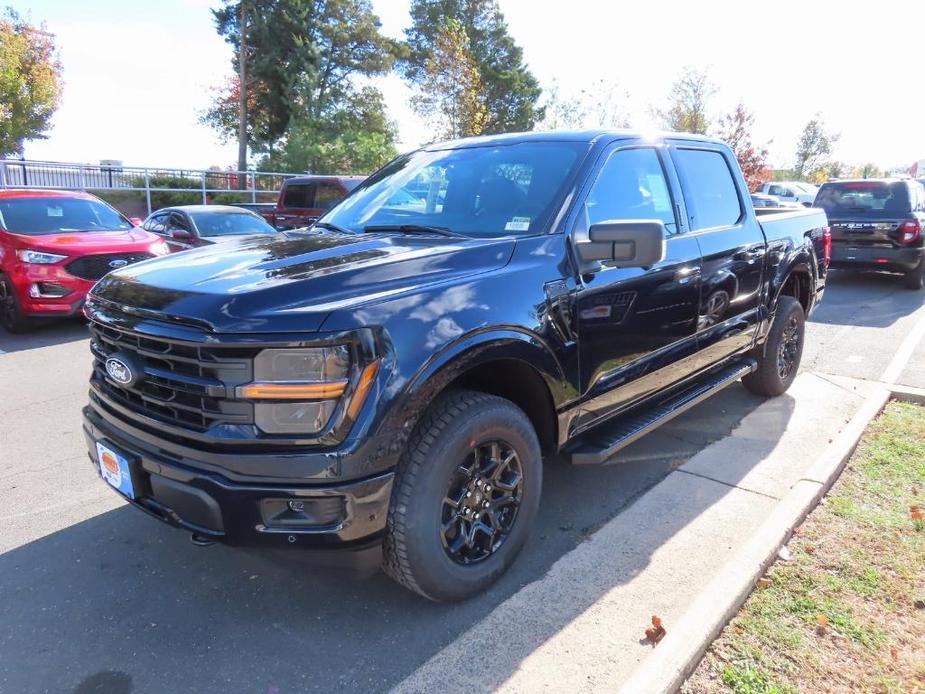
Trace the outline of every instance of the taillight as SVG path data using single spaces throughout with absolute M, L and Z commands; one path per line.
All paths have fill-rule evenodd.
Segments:
M 904 221 L 900 228 L 901 240 L 901 244 L 910 244 L 915 242 L 920 239 L 922 231 L 920 222 L 917 219 Z
M 832 235 L 829 227 L 825 226 L 823 229 L 823 253 L 824 265 L 827 269 L 831 261 L 832 249 Z

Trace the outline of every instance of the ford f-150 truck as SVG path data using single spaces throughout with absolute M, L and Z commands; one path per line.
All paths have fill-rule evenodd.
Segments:
M 506 570 L 524 545 L 536 517 L 542 484 L 542 457 L 558 453 L 574 464 L 618 463 L 620 449 L 740 378 L 751 391 L 769 396 L 783 394 L 796 376 L 803 348 L 805 319 L 823 296 L 830 241 L 822 210 L 772 211 L 757 218 L 732 151 L 720 141 L 689 135 L 649 137 L 623 132 L 509 134 L 432 145 L 395 159 L 364 182 L 309 230 L 204 248 L 119 269 L 98 282 L 87 303 L 95 361 L 83 424 L 91 459 L 107 482 L 139 509 L 190 532 L 194 542 L 331 550 L 357 558 L 376 557 L 396 581 L 432 600 L 462 599 L 484 589 Z

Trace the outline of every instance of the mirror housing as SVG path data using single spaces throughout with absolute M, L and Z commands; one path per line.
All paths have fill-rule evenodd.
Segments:
M 182 241 L 191 240 L 192 238 L 192 234 L 185 230 L 177 228 L 172 228 L 168 230 L 169 236 L 173 239 Z
M 141 227 L 143 223 L 142 219 L 138 217 L 129 217 L 128 220 L 133 226 L 137 227 Z
M 606 262 L 609 266 L 622 268 L 637 267 L 649 267 L 663 260 L 665 256 L 665 224 L 660 220 L 610 220 L 593 224 L 588 231 L 589 240 L 576 242 L 576 251 L 583 262 Z

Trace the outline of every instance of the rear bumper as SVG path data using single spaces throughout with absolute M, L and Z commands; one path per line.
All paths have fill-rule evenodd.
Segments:
M 875 269 L 900 271 L 905 272 L 916 268 L 925 254 L 925 248 L 918 248 L 855 247 L 838 244 L 833 244 L 830 267 L 835 268 Z
M 123 497 L 133 505 L 160 520 L 212 540 L 238 546 L 323 550 L 377 551 L 384 532 L 394 473 L 387 472 L 362 480 L 319 485 L 249 483 L 239 480 L 234 481 L 158 456 L 123 432 L 116 430 L 86 406 L 83 429 L 91 461 L 99 472 L 95 442 L 100 441 L 120 452 L 130 461 L 136 499 Z M 291 509 L 290 500 L 304 506 L 300 513 Z

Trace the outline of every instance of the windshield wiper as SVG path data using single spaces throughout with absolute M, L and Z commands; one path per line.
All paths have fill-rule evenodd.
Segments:
M 327 222 L 322 221 L 313 223 L 310 228 L 317 228 L 329 230 L 345 234 L 355 234 L 355 231 Z
M 386 232 L 395 231 L 410 234 L 433 234 L 450 237 L 457 237 L 468 238 L 463 234 L 459 233 L 445 227 L 413 224 L 397 224 L 393 225 L 371 225 L 364 227 L 363 231 L 367 233 Z

